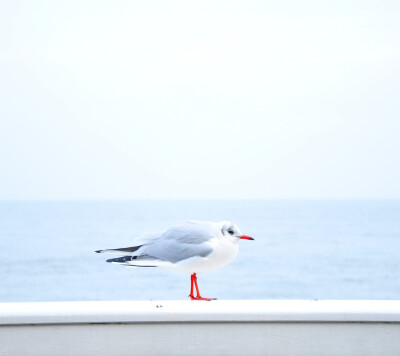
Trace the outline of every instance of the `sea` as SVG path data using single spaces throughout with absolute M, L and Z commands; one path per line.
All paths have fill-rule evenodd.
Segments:
M 169 272 L 156 268 L 131 268 L 105 263 L 107 256 L 93 252 L 99 249 L 132 246 L 133 239 L 145 233 L 162 231 L 171 226 L 189 220 L 221 221 L 228 220 L 236 223 L 244 234 L 252 236 L 254 241 L 241 240 L 238 256 L 232 263 L 215 272 L 197 275 L 202 296 L 227 299 L 400 299 L 400 200 L 225 200 L 163 201 L 0 201 L 0 302 L 83 301 L 116 300 L 188 300 L 190 285 L 190 275 Z

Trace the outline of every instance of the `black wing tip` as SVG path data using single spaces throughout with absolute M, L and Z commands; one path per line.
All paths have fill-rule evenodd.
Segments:
M 96 250 L 95 253 L 100 253 L 104 250 Z
M 132 257 L 133 256 L 122 256 L 124 257 L 114 258 L 106 260 L 106 262 L 111 263 L 125 263 L 137 258 L 136 256 Z

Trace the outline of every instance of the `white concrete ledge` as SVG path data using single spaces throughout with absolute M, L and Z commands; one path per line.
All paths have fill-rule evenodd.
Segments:
M 390 300 L 383 301 L 373 300 L 323 300 L 319 301 L 309 300 L 247 300 L 237 301 L 229 300 L 208 302 L 204 301 L 191 301 L 113 301 L 79 302 L 6 303 L 0 303 L 0 325 L 21 324 L 97 323 L 114 323 L 211 322 L 351 322 L 391 322 L 400 323 L 400 301 Z
M 97 355 L 191 355 L 218 355 L 331 356 L 353 356 L 400 355 L 400 301 L 358 301 L 251 300 L 247 301 L 128 301 L 94 302 L 32 303 L 0 303 L 0 355 Z

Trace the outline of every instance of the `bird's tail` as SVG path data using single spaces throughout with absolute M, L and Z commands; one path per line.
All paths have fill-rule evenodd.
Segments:
M 113 258 L 106 260 L 106 262 L 116 264 L 123 265 L 131 267 L 158 267 L 162 265 L 166 264 L 166 262 L 154 257 L 144 254 L 140 254 L 140 251 L 137 251 L 144 245 L 135 246 L 125 248 L 107 249 L 94 251 L 97 253 L 105 253 L 116 254 L 122 257 Z
M 140 246 L 134 246 L 125 248 L 107 249 L 94 251 L 97 253 L 109 253 L 123 255 L 121 254 L 133 256 L 136 251 L 144 245 L 138 245 Z

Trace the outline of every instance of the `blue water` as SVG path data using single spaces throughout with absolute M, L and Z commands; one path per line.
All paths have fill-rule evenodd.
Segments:
M 321 200 L 309 201 L 283 200 L 267 201 L 142 201 L 120 202 L 0 202 L 0 302 L 25 301 L 126 300 L 173 299 L 186 299 L 189 292 L 190 277 L 153 268 L 135 269 L 104 263 L 107 256 L 93 253 L 96 249 L 130 246 L 133 237 L 146 232 L 156 232 L 186 220 L 231 220 L 239 226 L 243 233 L 254 237 L 256 241 L 241 241 L 239 254 L 234 262 L 222 269 L 209 274 L 199 275 L 199 287 L 204 296 L 222 299 L 400 299 L 400 200 Z

